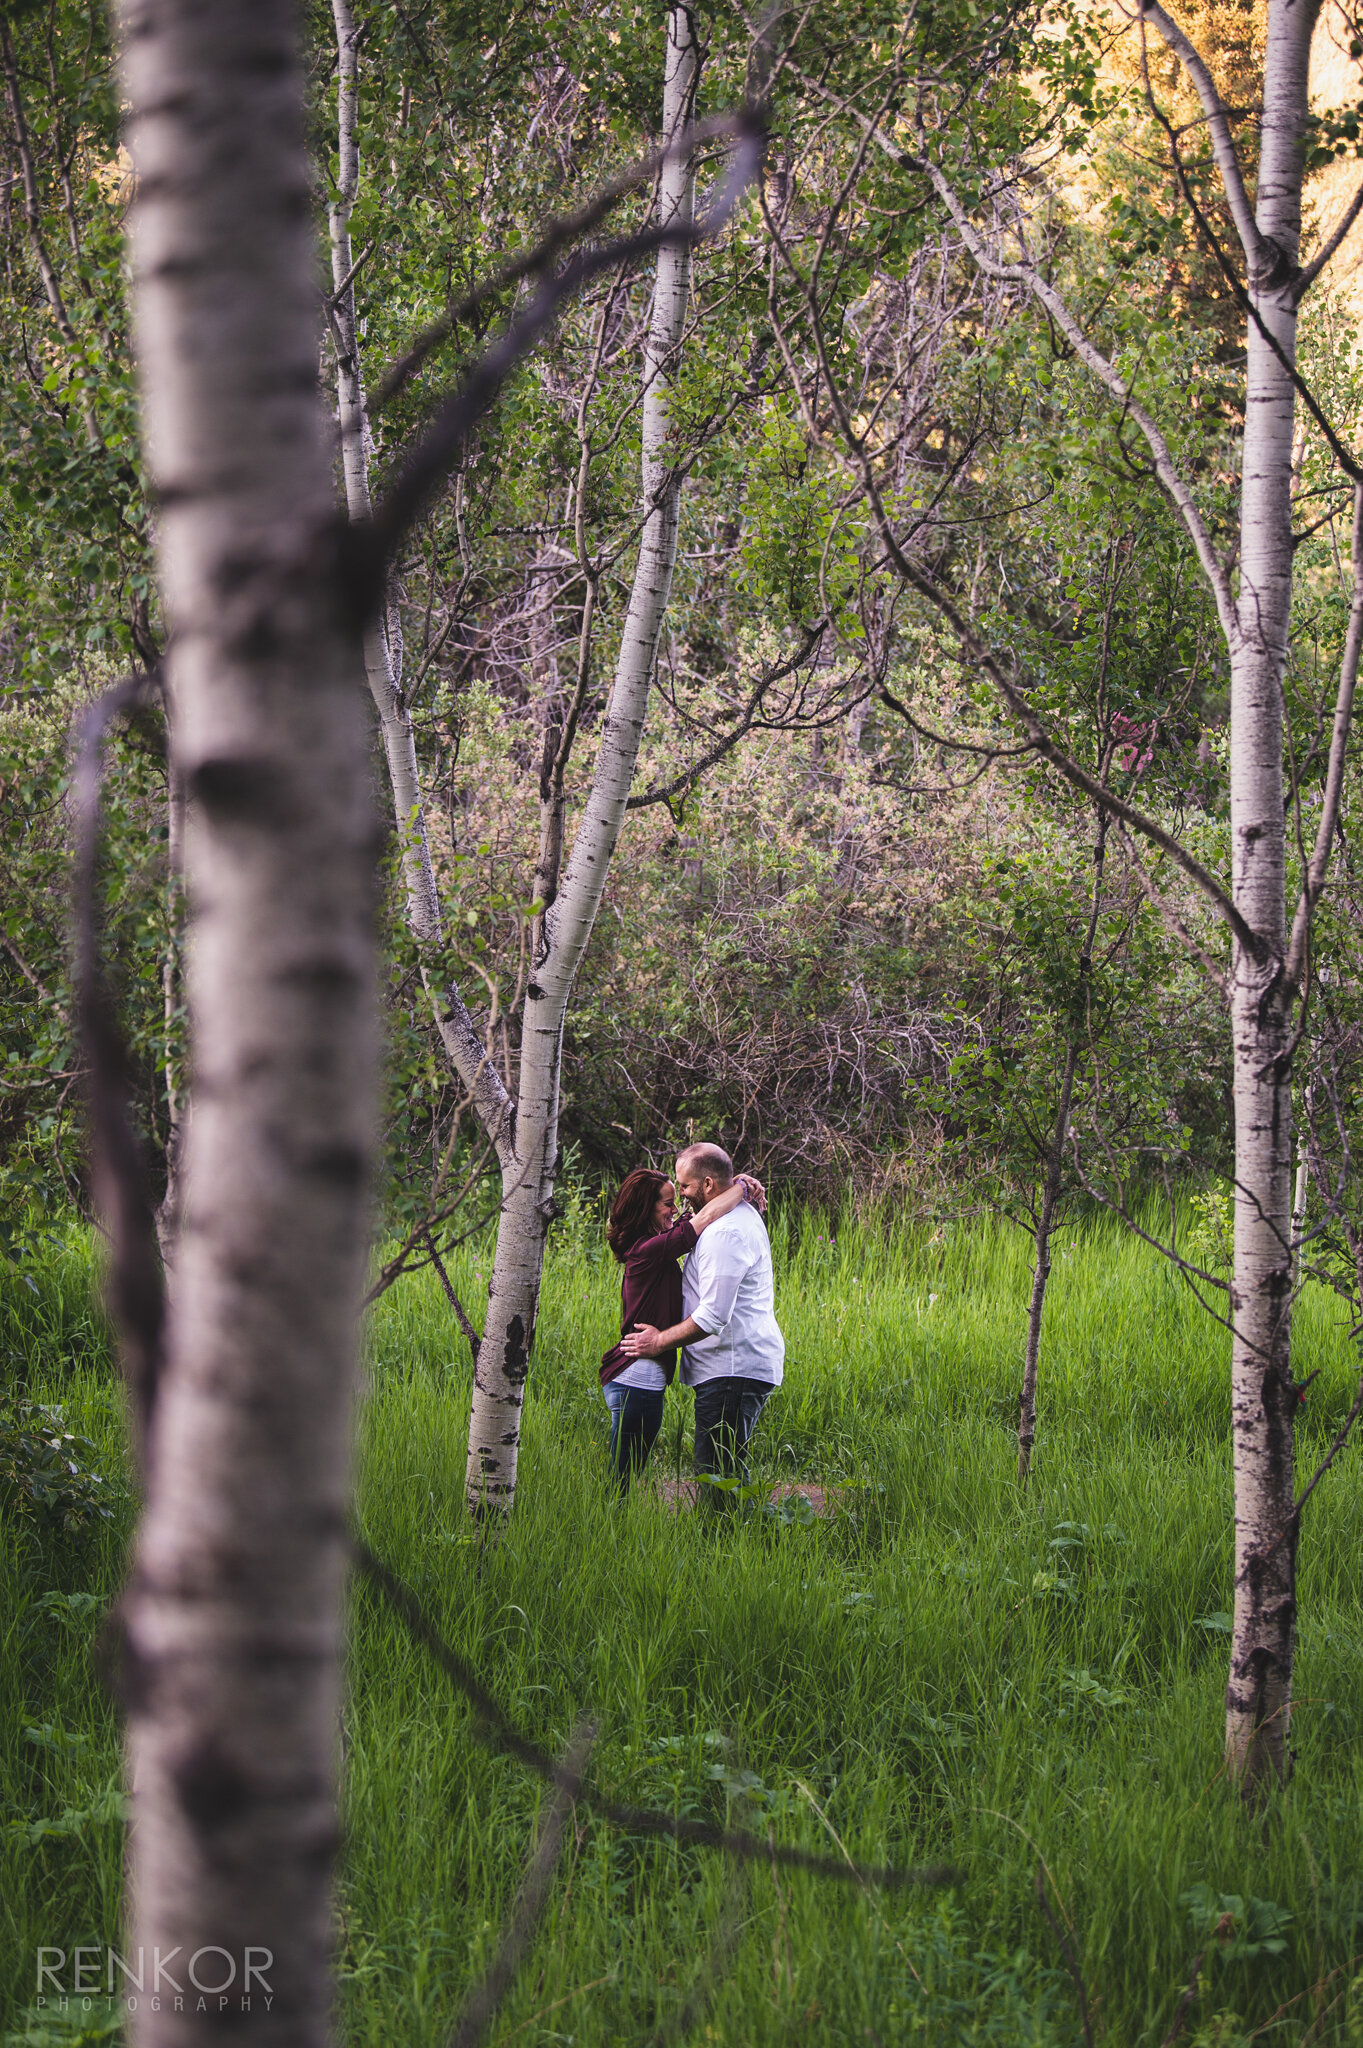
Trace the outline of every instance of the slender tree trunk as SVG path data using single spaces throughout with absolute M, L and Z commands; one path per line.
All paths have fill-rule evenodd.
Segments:
M 1086 1022 L 1094 946 L 1101 907 L 1109 813 L 1098 811 L 1093 856 L 1094 872 L 1089 919 L 1078 963 L 1079 995 L 1067 1045 L 1057 1112 L 1047 1159 L 1041 1207 L 1037 1220 L 1033 1282 L 1029 1307 L 1028 1334 L 1019 1410 L 1018 1481 L 1023 1484 L 1029 1479 L 1035 1434 L 1036 1394 L 1044 1304 L 1050 1272 L 1050 1244 L 1061 1191 L 1064 1151 L 1068 1137 L 1081 1030 Z
M 421 973 L 446 1053 L 503 1161 L 508 1157 L 513 1106 L 463 1001 L 457 984 L 435 974 L 429 955 L 445 938 L 411 720 L 401 683 L 402 644 L 395 607 L 389 606 L 364 635 L 365 674 L 379 718 L 402 862 L 407 923 L 423 957 Z M 369 477 L 370 440 L 357 321 L 349 220 L 358 195 L 361 166 L 358 149 L 358 32 L 349 0 L 332 0 L 338 63 L 338 195 L 328 210 L 334 295 L 328 307 L 336 360 L 342 467 L 347 510 L 353 523 L 368 524 L 372 509 Z
M 1247 1793 L 1285 1770 L 1295 1633 L 1294 1398 L 1289 1357 L 1291 1292 L 1291 993 L 1285 986 L 1284 686 L 1292 593 L 1291 499 L 1295 394 L 1288 369 L 1252 318 L 1248 326 L 1248 362 L 1236 628 L 1231 649 L 1230 800 L 1233 898 L 1258 945 L 1234 945 L 1231 968 L 1236 1174 L 1234 1267 L 1230 1303 L 1233 1324 L 1232 1393 L 1236 1537 L 1234 1615 L 1226 1722 L 1226 1760 Z M 1273 0 L 1268 17 L 1256 220 L 1274 258 L 1249 279 L 1252 305 L 1289 364 L 1295 362 L 1297 317 L 1292 288 L 1299 249 L 1310 42 L 1319 7 L 1308 0 Z
M 514 1494 L 524 1389 L 539 1297 L 545 1237 L 553 1212 L 563 1026 L 569 997 L 593 925 L 632 784 L 676 557 L 682 487 L 667 462 L 670 397 L 689 304 L 691 261 L 685 247 L 660 250 L 644 369 L 642 465 L 645 524 L 595 774 L 567 868 L 543 921 L 543 942 L 526 998 L 513 1152 L 503 1163 L 503 1204 L 486 1325 L 477 1363 L 469 1439 L 467 1490 L 471 1510 L 508 1509 Z M 663 142 L 679 137 L 691 120 L 699 56 L 697 33 L 690 11 L 672 7 L 667 22 L 663 117 Z M 690 160 L 665 164 L 660 181 L 661 221 L 667 226 L 691 221 L 695 174 Z
M 162 1958 L 187 1995 L 140 1998 L 131 2029 L 139 2044 L 216 2039 L 229 2021 L 188 1972 L 232 1999 L 230 2024 L 262 2042 L 324 2043 L 330 2027 L 330 1900 L 349 1421 L 365 1243 L 377 1051 L 373 1010 L 372 845 L 359 640 L 346 624 L 325 418 L 317 387 L 317 305 L 302 83 L 292 11 L 271 0 L 122 0 L 123 80 L 138 188 L 132 226 L 133 305 L 169 648 L 176 767 L 189 798 L 184 876 L 193 934 L 186 965 L 195 1097 L 184 1162 L 187 1191 L 162 1388 L 150 1431 L 146 1506 L 125 1603 L 125 1680 L 134 1799 L 131 1951 Z
M 1292 1208 L 1291 1239 L 1293 1250 L 1293 1280 L 1295 1288 L 1300 1276 L 1301 1242 L 1305 1228 L 1310 1180 L 1309 1155 L 1308 1145 L 1312 1099 L 1312 1092 L 1309 1085 L 1304 1092 L 1303 1117 L 1297 1128 L 1296 1149 L 1296 1173 Z
M 74 356 L 79 353 L 80 341 L 74 327 L 42 231 L 42 205 L 30 135 L 20 85 L 19 70 L 6 13 L 0 9 L 0 66 L 3 70 L 15 148 L 19 161 L 30 244 L 52 316 L 64 341 Z M 89 391 L 82 385 L 79 400 L 88 447 L 102 451 L 103 442 Z
M 1061 1188 L 1064 1148 L 1067 1139 L 1078 1050 L 1077 1034 L 1072 1034 L 1067 1045 L 1059 1101 L 1046 1167 L 1041 1206 L 1036 1223 L 1034 1272 L 1029 1308 L 1028 1331 L 1023 1380 L 1019 1404 L 1018 1454 L 1017 1479 L 1024 1484 L 1030 1476 L 1032 1450 L 1035 1439 L 1036 1393 L 1044 1304 L 1050 1272 L 1050 1244 Z
M 332 0 L 338 56 L 338 196 L 329 209 L 333 296 L 330 313 L 336 347 L 338 402 L 343 475 L 348 512 L 353 522 L 368 523 L 372 513 L 369 479 L 369 430 L 362 378 L 349 220 L 358 195 L 360 168 L 357 136 L 358 32 L 349 0 Z M 432 944 L 441 938 L 441 919 L 427 835 L 413 730 L 401 686 L 401 642 L 387 613 L 371 625 L 364 637 L 365 674 L 379 718 L 401 847 L 409 926 L 419 943 Z

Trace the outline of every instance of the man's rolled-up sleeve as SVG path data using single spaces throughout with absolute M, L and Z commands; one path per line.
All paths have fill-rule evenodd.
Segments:
M 708 1336 L 717 1335 L 728 1325 L 733 1313 L 739 1286 L 747 1269 L 747 1260 L 739 1246 L 723 1238 L 712 1241 L 709 1232 L 701 1238 L 696 1254 L 699 1292 L 690 1316 Z

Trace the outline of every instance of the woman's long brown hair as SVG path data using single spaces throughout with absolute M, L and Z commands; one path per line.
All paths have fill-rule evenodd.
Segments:
M 635 1245 L 653 1233 L 653 1213 L 659 1196 L 668 1182 L 668 1175 L 640 1166 L 629 1173 L 619 1190 L 610 1211 L 606 1233 L 609 1246 L 616 1260 L 623 1263 Z

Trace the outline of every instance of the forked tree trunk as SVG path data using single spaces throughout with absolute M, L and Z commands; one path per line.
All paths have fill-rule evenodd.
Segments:
M 594 923 L 633 779 L 676 557 L 682 487 L 666 460 L 671 394 L 689 306 L 691 259 L 687 246 L 660 249 L 644 366 L 642 468 L 645 523 L 595 773 L 563 880 L 543 918 L 543 945 L 526 996 L 513 1147 L 503 1162 L 503 1204 L 486 1325 L 476 1367 L 466 1481 L 471 1512 L 508 1509 L 514 1493 L 524 1390 L 538 1304 L 546 1232 L 552 1217 L 564 1020 L 571 990 Z M 700 54 L 695 26 L 688 8 L 674 6 L 667 19 L 662 141 L 676 141 L 690 123 Z M 695 172 L 689 159 L 665 163 L 660 180 L 660 221 L 663 226 L 690 225 Z
M 192 1029 L 194 1106 L 183 1163 L 186 1191 L 165 1373 L 148 1446 L 147 1500 L 124 1607 L 130 1756 L 134 1787 L 131 1956 L 143 1952 L 148 1982 L 131 2027 L 138 2043 L 185 2043 L 249 2028 L 252 2040 L 322 2044 L 329 2035 L 335 1759 L 349 1424 L 364 1257 L 377 1052 L 371 923 L 373 850 L 358 636 L 347 627 L 324 416 L 317 388 L 318 303 L 301 74 L 292 11 L 272 0 L 120 0 L 123 78 L 137 186 L 131 240 L 135 325 L 173 696 L 175 765 L 189 799 L 184 871 L 191 926 L 185 981 Z M 185 1994 L 149 1995 L 155 1950 Z
M 1086 1021 L 1093 952 L 1101 906 L 1109 815 L 1104 811 L 1098 813 L 1093 858 L 1094 872 L 1089 919 L 1078 963 L 1079 999 L 1068 1039 L 1056 1116 L 1050 1144 L 1035 1237 L 1035 1257 L 1023 1381 L 1019 1404 L 1018 1480 L 1023 1484 L 1029 1479 L 1036 1424 L 1036 1394 L 1045 1298 L 1050 1274 L 1050 1246 L 1061 1189 L 1064 1153 L 1068 1138 L 1081 1029 Z
M 1263 115 L 1255 211 L 1269 254 L 1249 283 L 1252 305 L 1285 361 L 1250 319 L 1235 636 L 1231 648 L 1230 801 L 1233 899 L 1258 945 L 1234 944 L 1231 965 L 1236 1184 L 1234 1264 L 1231 1292 L 1233 1446 L 1236 1526 L 1234 1613 L 1226 1724 L 1226 1760 L 1246 1791 L 1283 1773 L 1286 1761 L 1295 1633 L 1294 1397 L 1290 1364 L 1292 1140 L 1290 1041 L 1293 991 L 1285 985 L 1284 689 L 1292 595 L 1292 474 L 1297 316 L 1293 287 L 1299 252 L 1310 45 L 1319 5 L 1310 0 L 1273 0 L 1268 12 Z

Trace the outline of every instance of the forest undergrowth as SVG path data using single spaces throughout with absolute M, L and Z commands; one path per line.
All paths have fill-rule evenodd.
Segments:
M 550 1254 L 514 1521 L 497 1544 L 479 1543 L 461 1512 L 470 1356 L 433 1274 L 406 1278 L 374 1310 L 357 1453 L 361 1527 L 528 1736 L 560 1751 L 583 1714 L 600 1723 L 588 1777 L 609 1798 L 730 1824 L 861 1864 L 958 1866 L 949 1888 L 881 1891 L 623 1833 L 576 1809 L 540 1927 L 488 2038 L 494 2043 L 762 2042 L 1074 2044 L 1091 2037 L 1119 2048 L 1271 2042 L 1363 2043 L 1363 1880 L 1358 1853 L 1363 1715 L 1363 1472 L 1351 1445 L 1306 1511 L 1294 1778 L 1259 1811 L 1243 1811 L 1220 1775 L 1231 1550 L 1227 1338 L 1155 1253 L 1099 1224 L 1063 1240 L 1048 1296 L 1034 1479 L 1017 1489 L 1015 1407 L 1025 1330 L 1028 1243 L 989 1222 L 948 1229 L 778 1217 L 773 1231 L 788 1373 L 758 1432 L 755 1497 L 730 1516 L 670 1512 L 655 1485 L 612 1499 L 594 1362 L 614 1334 L 619 1295 L 593 1207 L 576 1200 Z M 112 2036 L 118 2011 L 35 2008 L 36 1948 L 119 1942 L 122 1837 L 117 1718 L 93 1672 L 95 1626 L 118 1585 L 131 1519 L 119 1408 L 81 1237 L 37 1238 L 0 1278 L 9 1395 L 60 1406 L 112 1508 L 82 1534 L 40 1533 L 9 1499 L 0 1558 L 0 2031 L 30 2044 Z M 471 1709 L 367 1587 L 354 1596 L 344 1738 L 344 1865 L 337 1903 L 344 2033 L 354 2043 L 444 2044 L 466 1989 L 496 1951 L 545 1798 L 540 1782 L 480 1739 Z M 1299 1304 L 1294 1350 L 1301 1378 L 1320 1368 L 1301 1411 L 1300 1474 L 1307 1477 L 1351 1401 L 1356 1358 L 1333 1300 L 1314 1289 Z M 691 1397 L 673 1390 L 653 1479 L 686 1471 Z M 465 1245 L 449 1266 L 462 1300 L 478 1304 L 491 1248 Z M 764 1489 L 779 1479 L 831 1488 L 828 1515 Z

